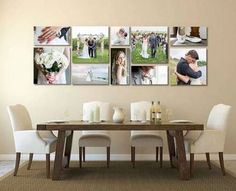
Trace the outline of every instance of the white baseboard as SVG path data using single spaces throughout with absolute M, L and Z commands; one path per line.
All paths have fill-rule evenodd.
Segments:
M 106 154 L 86 154 L 86 160 L 91 161 L 95 161 L 93 160 L 100 161 L 105 161 L 106 159 Z M 111 154 L 111 160 L 116 161 L 129 161 L 131 157 L 130 154 Z M 155 160 L 155 155 L 153 154 L 136 154 L 136 160 Z M 15 154 L 0 154 L 0 160 L 15 160 Z M 236 160 L 236 154 L 224 154 L 224 159 L 227 160 Z M 194 158 L 196 159 L 194 160 L 206 160 L 206 158 L 205 154 L 196 154 Z M 35 159 L 33 160 L 45 160 L 45 155 L 39 154 L 35 154 L 33 158 Z M 77 154 L 72 154 L 71 156 L 71 160 L 78 161 L 79 159 L 79 155 Z M 210 154 L 211 160 L 219 160 L 218 154 Z M 29 155 L 25 154 L 22 154 L 21 156 L 21 160 L 28 160 Z M 167 154 L 163 154 L 163 160 L 169 161 L 169 155 Z M 54 154 L 51 154 L 51 160 L 53 160 L 55 156 Z M 189 155 L 187 155 L 187 159 L 189 160 Z

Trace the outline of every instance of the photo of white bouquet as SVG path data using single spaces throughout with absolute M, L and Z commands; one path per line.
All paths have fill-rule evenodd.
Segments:
M 56 50 L 53 50 L 52 48 L 51 52 L 49 52 L 38 54 L 38 52 L 35 56 L 35 60 L 36 64 L 40 65 L 45 73 L 59 72 L 62 67 L 67 67 L 69 64 L 69 62 L 66 56 L 62 53 Z

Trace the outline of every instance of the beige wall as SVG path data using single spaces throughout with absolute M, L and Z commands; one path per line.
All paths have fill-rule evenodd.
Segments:
M 129 102 L 139 100 L 159 100 L 167 107 L 173 109 L 173 118 L 185 118 L 200 122 L 205 122 L 209 111 L 214 104 L 225 103 L 236 107 L 236 89 L 235 80 L 236 62 L 235 58 L 236 28 L 235 22 L 236 14 L 236 0 L 216 0 L 212 1 L 198 0 L 137 0 L 133 1 L 123 0 L 70 0 L 66 1 L 52 0 L 48 1 L 42 0 L 0 0 L 0 124 L 0 154 L 14 153 L 14 145 L 12 133 L 5 106 L 9 104 L 21 103 L 27 106 L 32 116 L 33 124 L 51 119 L 81 119 L 82 102 L 96 100 L 104 100 L 123 107 L 129 119 Z M 184 25 L 189 26 L 194 25 L 207 26 L 209 34 L 208 57 L 208 87 L 173 87 L 169 86 L 151 87 L 140 87 L 84 86 L 33 86 L 33 66 L 32 62 L 33 30 L 34 25 L 109 25 L 139 25 L 153 25 L 166 26 Z M 113 132 L 112 137 L 112 153 L 119 154 L 129 153 L 129 132 Z M 225 148 L 226 153 L 236 153 L 235 125 L 236 121 L 232 116 L 236 116 L 235 110 L 233 110 L 230 122 Z M 73 153 L 78 153 L 77 145 L 79 133 L 75 134 L 73 148 Z M 97 153 L 102 150 L 90 150 L 90 152 Z M 141 154 L 153 151 L 141 150 Z

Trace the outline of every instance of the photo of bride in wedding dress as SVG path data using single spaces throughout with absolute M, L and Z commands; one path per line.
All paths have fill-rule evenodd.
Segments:
M 102 26 L 73 26 L 72 29 L 72 63 L 74 64 L 95 63 L 99 63 L 103 64 L 109 62 L 109 32 L 108 27 Z
M 108 69 L 109 68 L 108 64 L 73 64 L 72 67 L 72 84 L 77 85 L 108 85 L 109 82 Z
M 89 53 L 88 40 L 87 38 L 86 38 L 83 44 L 83 46 L 82 55 L 78 55 L 80 59 L 81 58 L 86 58 L 84 59 L 89 58 L 90 58 Z
M 148 58 L 149 56 L 148 51 L 147 53 L 148 49 L 148 38 L 146 34 L 144 34 L 142 40 L 142 49 L 140 55 L 144 58 Z
M 86 81 L 89 82 L 93 81 L 93 74 L 92 70 L 89 70 L 87 74 Z
M 132 64 L 167 64 L 168 62 L 168 27 L 154 27 L 156 26 L 151 27 L 147 26 L 148 27 L 131 27 L 132 56 Z
M 130 34 L 129 27 L 123 26 L 119 27 L 115 26 L 117 27 L 110 27 L 110 31 L 111 45 L 129 45 L 130 43 Z

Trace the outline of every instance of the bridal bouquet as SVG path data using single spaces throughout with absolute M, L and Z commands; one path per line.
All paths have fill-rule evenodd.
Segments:
M 66 56 L 62 53 L 56 50 L 52 50 L 49 52 L 44 52 L 40 54 L 36 53 L 35 58 L 35 60 L 36 64 L 40 65 L 40 66 L 42 69 L 42 71 L 45 75 L 54 73 L 58 73 L 62 68 L 66 68 L 69 64 L 69 62 Z

